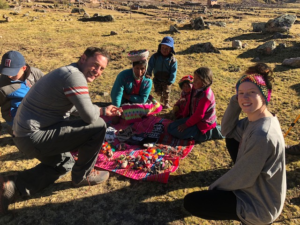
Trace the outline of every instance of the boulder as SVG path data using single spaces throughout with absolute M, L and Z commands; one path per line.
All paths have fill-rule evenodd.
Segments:
M 7 17 L 6 20 L 6 22 L 12 22 L 14 20 L 10 17 Z
M 274 41 L 269 41 L 257 47 L 256 51 L 260 54 L 263 55 L 272 55 L 276 47 L 276 42 Z
M 297 17 L 296 15 L 286 14 L 285 14 L 273 19 L 268 21 L 265 26 L 265 31 L 269 33 L 280 32 L 285 32 L 289 31 L 291 27 L 294 23 L 296 21 Z
M 206 27 L 204 20 L 203 21 L 203 17 L 199 17 L 193 20 L 191 20 L 191 24 L 192 28 L 196 30 L 200 30 L 207 29 L 207 25 Z
M 100 16 L 88 18 L 83 18 L 79 20 L 83 21 L 92 21 L 107 22 L 113 22 L 115 20 L 113 16 L 111 15 L 108 15 L 104 16 Z
M 242 48 L 246 48 L 248 46 L 247 43 L 243 43 L 245 44 L 242 44 Z
M 287 66 L 295 67 L 296 68 L 300 68 L 300 57 L 296 57 L 298 58 L 293 58 L 285 59 L 282 63 L 282 65 Z
M 72 13 L 85 13 L 85 10 L 82 8 L 73 8 L 71 12 Z
M 83 18 L 90 18 L 90 16 L 86 11 L 83 15 Z
M 233 40 L 232 43 L 232 48 L 237 49 L 241 49 L 242 47 L 242 42 L 239 40 Z
M 218 26 L 222 27 L 226 27 L 226 22 L 216 22 L 215 24 Z
M 117 32 L 113 31 L 112 32 L 111 30 L 110 35 L 117 35 Z
M 216 53 L 220 53 L 220 51 L 216 48 L 209 42 L 203 44 L 203 48 L 204 52 L 211 53 L 211 52 Z
M 170 32 L 175 33 L 180 33 L 180 32 L 175 25 L 170 25 Z
M 266 23 L 262 22 L 258 22 L 260 23 L 252 23 L 253 31 L 254 32 L 264 32 L 265 31 L 265 27 Z

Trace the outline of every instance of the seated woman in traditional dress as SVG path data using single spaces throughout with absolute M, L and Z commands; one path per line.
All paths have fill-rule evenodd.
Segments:
M 150 93 L 152 86 L 152 80 L 144 76 L 146 72 L 148 63 L 147 59 L 150 53 L 146 50 L 130 51 L 128 57 L 132 63 L 132 69 L 127 69 L 119 73 L 116 79 L 112 89 L 111 94 L 112 104 L 118 107 L 122 107 L 123 111 L 122 118 L 125 119 L 126 123 L 131 123 L 139 121 L 144 117 L 150 115 L 160 112 L 162 110 L 162 106 L 150 95 Z M 119 117 L 114 117 L 112 122 L 116 125 L 119 121 Z

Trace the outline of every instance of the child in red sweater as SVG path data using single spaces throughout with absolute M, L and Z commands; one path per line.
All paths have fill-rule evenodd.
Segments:
M 220 126 L 217 126 L 217 120 L 215 106 L 215 99 L 214 94 L 210 87 L 212 83 L 213 79 L 213 74 L 210 68 L 205 67 L 201 67 L 194 72 L 194 78 L 192 91 L 184 110 L 182 115 L 182 119 L 177 120 L 172 123 L 168 126 L 168 132 L 173 136 L 180 139 L 192 139 L 199 143 L 205 141 L 212 139 L 219 139 L 224 138 L 220 131 Z
M 193 80 L 193 76 L 189 75 L 185 75 L 179 82 L 179 87 L 180 87 L 182 91 L 180 97 L 180 98 L 175 104 L 173 108 L 173 112 L 176 120 L 182 118 L 182 115 L 191 93 Z

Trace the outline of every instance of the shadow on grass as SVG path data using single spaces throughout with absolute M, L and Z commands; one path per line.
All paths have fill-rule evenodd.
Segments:
M 290 200 L 292 204 L 293 202 L 293 205 L 297 205 L 300 206 L 300 197 L 296 197 L 298 198 L 293 198 Z
M 7 145 L 11 146 L 15 145 L 13 141 L 12 137 L 3 137 L 1 138 L 0 139 L 0 146 L 2 147 L 3 146 L 7 146 Z M 6 135 L 6 132 L 5 133 Z
M 298 96 L 300 96 L 300 83 L 296 84 L 295 84 L 291 86 L 290 87 L 290 88 L 296 91 Z
M 295 187 L 299 187 L 300 183 L 300 168 L 298 168 L 292 171 L 288 171 L 287 174 L 287 188 L 290 189 L 291 189 Z M 297 159 L 300 160 L 300 158 L 298 155 Z
M 15 152 L 3 155 L 0 155 L 0 160 L 1 162 L 8 161 L 16 161 L 20 159 L 33 159 L 28 157 L 29 156 L 26 156 L 22 153 L 18 151 L 16 152 Z
M 240 41 L 247 40 L 256 40 L 260 42 L 261 41 L 270 40 L 271 38 L 274 34 L 267 34 L 257 33 L 253 32 L 255 33 L 249 33 L 236 36 L 232 37 L 229 38 L 232 40 L 242 40 Z M 229 39 L 228 37 L 227 39 Z
M 162 31 L 157 33 L 161 34 L 173 34 L 175 32 L 167 31 Z
M 281 65 L 276 65 L 273 71 L 276 72 L 283 72 L 295 69 L 298 69 L 296 68 L 291 67 L 287 66 Z
M 206 187 L 228 170 L 222 169 L 214 170 L 191 172 L 187 174 L 171 176 L 167 184 L 148 182 L 141 182 L 131 180 L 131 184 L 127 187 L 97 195 L 60 203 L 47 204 L 40 206 L 25 206 L 24 208 L 11 210 L 11 213 L 0 219 L 5 225 L 9 221 L 16 224 L 24 221 L 28 224 L 40 224 L 41 221 L 47 224 L 119 224 L 122 220 L 122 224 L 167 224 L 176 220 L 180 220 L 189 215 L 183 210 L 183 199 L 170 193 L 175 190 L 182 191 L 182 196 L 186 195 L 185 188 L 202 187 Z M 46 195 L 50 196 L 60 190 L 69 188 L 70 183 L 66 182 L 53 185 L 32 197 L 37 199 Z M 78 189 L 79 193 L 83 189 Z M 152 200 L 155 196 L 155 201 Z M 119 178 L 125 180 L 126 178 Z

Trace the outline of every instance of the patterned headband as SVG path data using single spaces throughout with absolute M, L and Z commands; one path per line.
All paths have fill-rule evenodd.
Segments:
M 264 80 L 262 75 L 258 74 L 249 74 L 247 75 L 243 75 L 239 80 L 236 85 L 236 90 L 238 93 L 238 89 L 241 83 L 246 82 L 251 82 L 257 86 L 264 97 L 266 101 L 266 105 L 267 105 L 271 98 L 271 94 L 272 90 L 267 87 L 265 80 Z

